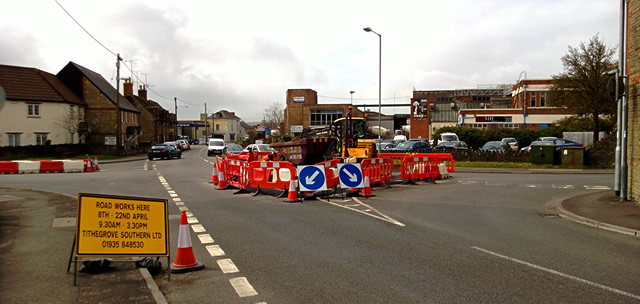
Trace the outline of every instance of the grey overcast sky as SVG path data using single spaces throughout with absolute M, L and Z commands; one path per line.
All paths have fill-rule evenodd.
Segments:
M 337 1 L 201 1 L 189 0 L 119 1 L 57 0 L 91 34 L 112 52 L 120 54 L 141 79 L 150 85 L 149 97 L 173 112 L 173 97 L 178 96 L 179 120 L 197 119 L 207 103 L 208 112 L 228 109 L 247 121 L 261 121 L 265 108 L 274 103 L 285 104 L 287 88 L 311 88 L 318 92 L 320 103 L 348 103 L 352 89 L 355 104 L 378 104 L 378 36 L 362 30 L 368 26 L 382 35 L 382 104 L 408 103 L 413 90 L 475 88 L 480 85 L 514 83 L 523 70 L 529 79 L 547 78 L 562 71 L 561 58 L 570 46 L 577 46 L 597 34 L 611 47 L 617 47 L 619 38 L 619 0 L 493 0 Z M 55 74 L 69 62 L 73 61 L 99 73 L 115 85 L 115 57 L 83 31 L 54 0 L 31 0 L 5 2 L 0 11 L 0 64 L 34 67 Z M 131 72 L 123 67 L 120 77 L 129 77 Z M 398 108 L 395 113 L 408 113 L 408 109 Z M 384 113 L 394 113 L 390 107 Z

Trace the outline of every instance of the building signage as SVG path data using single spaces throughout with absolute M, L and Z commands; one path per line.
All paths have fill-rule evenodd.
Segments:
M 107 256 L 111 255 L 124 256 L 168 256 L 169 252 L 168 248 L 169 236 L 167 210 L 167 199 L 158 199 L 79 193 L 78 212 L 76 230 L 76 256 Z
M 291 133 L 301 133 L 303 130 L 303 125 L 291 125 L 290 127 Z
M 475 118 L 475 122 L 499 122 L 503 123 L 506 122 L 508 123 L 512 122 L 512 117 L 510 116 L 476 116 Z
M 293 98 L 293 102 L 296 103 L 304 103 L 305 99 L 304 96 L 294 96 Z
M 423 99 L 421 100 L 414 100 L 412 106 L 412 119 L 417 120 L 426 120 L 427 118 L 427 100 Z
M 115 146 L 116 144 L 117 139 L 116 136 L 105 136 L 105 145 L 110 145 Z

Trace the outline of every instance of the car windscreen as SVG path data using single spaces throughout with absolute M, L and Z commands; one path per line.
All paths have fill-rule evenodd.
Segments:
M 168 149 L 168 146 L 166 145 L 155 145 L 154 147 L 153 145 L 151 149 Z
M 456 147 L 457 142 L 440 142 L 438 145 L 438 147 Z
M 502 146 L 500 142 L 488 142 L 482 147 L 485 148 L 500 148 Z
M 258 144 L 257 147 L 258 145 L 258 150 L 260 151 L 267 152 L 274 151 L 276 150 L 272 148 L 268 145 L 266 144 Z
M 212 141 L 208 144 L 211 146 L 224 146 L 224 142 L 220 141 Z
M 411 141 L 401 142 L 397 147 L 399 149 L 407 149 L 412 147 L 415 142 Z

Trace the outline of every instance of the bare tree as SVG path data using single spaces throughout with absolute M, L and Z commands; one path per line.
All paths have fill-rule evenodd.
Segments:
M 586 45 L 583 41 L 578 48 L 569 46 L 568 52 L 561 58 L 564 68 L 563 72 L 553 77 L 553 84 L 550 94 L 549 103 L 555 106 L 561 106 L 575 111 L 577 115 L 593 118 L 593 143 L 597 142 L 599 138 L 600 124 L 600 116 L 614 116 L 616 109 L 616 101 L 609 95 L 608 88 L 609 77 L 603 74 L 617 67 L 613 56 L 617 49 L 607 47 L 596 34 Z
M 281 124 L 284 120 L 284 107 L 282 103 L 274 102 L 265 110 L 264 114 L 265 124 L 272 129 L 279 129 Z

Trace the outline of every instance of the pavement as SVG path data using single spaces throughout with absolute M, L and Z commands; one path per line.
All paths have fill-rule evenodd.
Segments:
M 0 280 L 0 303 L 33 303 L 37 302 L 60 303 L 168 303 L 153 278 L 145 268 L 136 268 L 131 259 L 115 259 L 107 271 L 95 274 L 81 272 L 77 273 L 77 286 L 73 286 L 74 280 L 73 263 L 69 264 L 74 238 L 77 197 L 61 194 L 28 189 L 0 187 L 0 264 L 4 267 Z M 587 225 L 640 238 L 640 204 L 620 200 L 611 189 L 577 196 L 558 203 L 556 207 L 560 216 Z M 166 276 L 167 259 L 161 259 L 164 269 L 158 276 Z M 124 161 L 145 159 L 138 156 L 132 156 L 118 161 Z M 455 172 L 486 172 L 467 168 Z M 591 173 L 597 173 L 601 171 L 582 170 Z M 571 171 L 558 171 L 557 173 L 568 173 Z M 504 173 L 507 171 L 500 170 L 496 172 Z M 66 271 L 70 264 L 70 271 Z M 103 161 L 107 163 L 115 161 Z

